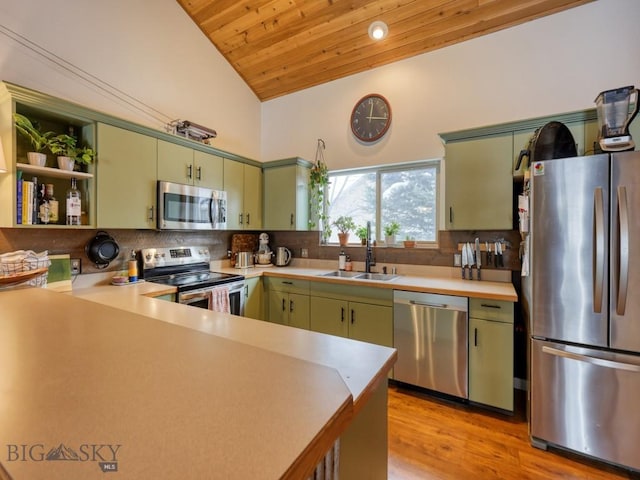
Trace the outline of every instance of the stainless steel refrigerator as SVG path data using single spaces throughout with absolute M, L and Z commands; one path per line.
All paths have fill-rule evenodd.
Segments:
M 534 162 L 531 167 L 530 193 L 529 276 L 523 280 L 524 306 L 529 319 L 530 349 L 530 437 L 533 445 L 542 448 L 553 445 L 640 471 L 640 151 Z

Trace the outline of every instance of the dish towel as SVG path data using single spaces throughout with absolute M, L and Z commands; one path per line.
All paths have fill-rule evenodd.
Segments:
M 210 310 L 223 313 L 230 313 L 229 288 L 224 286 L 215 288 L 211 291 L 211 295 Z

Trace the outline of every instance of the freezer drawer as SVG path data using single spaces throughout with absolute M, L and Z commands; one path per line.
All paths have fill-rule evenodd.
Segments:
M 468 301 L 466 297 L 460 297 L 400 291 L 394 291 L 394 345 L 398 352 L 398 358 L 394 368 L 394 379 L 399 381 L 462 398 L 468 398 Z
M 530 432 L 533 445 L 544 447 L 547 442 L 613 463 L 640 470 L 640 457 L 637 452 L 640 441 L 640 410 L 637 405 L 640 394 L 640 356 L 617 354 L 612 352 L 583 348 L 533 339 L 531 347 L 531 395 Z

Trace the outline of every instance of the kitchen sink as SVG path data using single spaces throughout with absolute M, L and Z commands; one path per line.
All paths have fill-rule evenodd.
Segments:
M 398 278 L 398 275 L 391 274 L 377 273 L 356 272 L 350 271 L 332 271 L 327 273 L 319 274 L 319 276 L 342 278 L 357 279 L 367 280 L 390 281 Z
M 320 274 L 319 276 L 335 277 L 346 278 L 358 278 L 360 274 L 361 276 L 363 272 L 343 271 L 332 271 L 332 272 Z
M 398 275 L 391 274 L 377 273 L 362 273 L 356 278 L 360 279 L 373 280 L 386 281 L 390 281 L 395 279 L 398 278 Z

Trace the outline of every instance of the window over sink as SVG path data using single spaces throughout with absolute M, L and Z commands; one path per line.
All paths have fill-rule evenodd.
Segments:
M 434 160 L 368 168 L 333 171 L 329 173 L 329 183 L 327 197 L 329 204 L 327 208 L 330 221 L 341 216 L 351 216 L 357 226 L 363 226 L 370 220 L 372 227 L 372 239 L 384 240 L 384 226 L 394 221 L 400 225 L 400 230 L 396 236 L 399 242 L 409 237 L 423 245 L 436 244 L 438 228 L 437 218 L 439 195 L 439 183 L 440 161 Z M 354 231 L 350 233 L 349 244 L 359 244 L 360 240 Z M 334 226 L 328 243 L 338 243 L 337 231 Z

